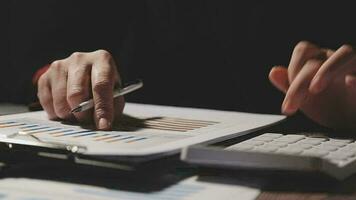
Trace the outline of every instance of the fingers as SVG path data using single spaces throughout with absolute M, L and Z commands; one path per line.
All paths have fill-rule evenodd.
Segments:
M 323 48 L 322 50 L 324 53 L 326 57 L 326 59 L 330 58 L 335 52 L 334 50 L 330 49 Z
M 286 93 L 289 87 L 288 72 L 288 70 L 284 67 L 280 66 L 276 66 L 272 68 L 269 74 L 269 79 L 274 86 L 278 89 L 284 93 Z
M 82 102 L 87 101 L 90 97 L 90 83 L 91 69 L 91 65 L 86 59 L 82 59 L 85 55 L 77 52 L 72 54 L 71 59 L 73 60 L 70 64 L 68 70 L 67 93 L 67 101 L 71 110 L 78 106 Z M 92 119 L 91 111 L 87 110 L 79 113 L 74 113 L 75 118 L 80 122 L 88 122 Z
M 349 74 L 345 76 L 345 83 L 347 87 L 352 89 L 355 90 L 356 86 L 356 74 Z
M 72 118 L 70 105 L 68 105 L 67 98 L 67 71 L 65 65 L 66 65 L 65 61 L 61 60 L 60 61 L 56 61 L 52 63 L 49 69 L 50 70 L 49 72 L 51 76 L 50 82 L 52 91 L 53 104 L 54 110 L 57 116 L 62 119 L 66 119 L 68 120 Z
M 336 51 L 325 62 L 320 68 L 313 79 L 310 85 L 309 89 L 312 93 L 316 94 L 322 92 L 330 83 L 337 76 L 348 71 L 351 71 L 355 66 L 356 62 L 356 58 L 355 53 L 352 47 L 348 45 L 343 45 Z
M 52 90 L 51 92 L 50 84 L 47 77 L 47 74 L 45 73 L 39 78 L 38 83 L 38 93 L 37 95 L 41 105 L 46 112 L 48 116 L 48 118 L 53 120 L 54 119 L 58 118 L 55 112 L 53 105 Z
M 97 128 L 101 130 L 106 130 L 110 129 L 114 118 L 113 101 L 114 76 L 116 67 L 109 63 L 112 63 L 111 59 L 111 55 L 107 52 L 103 50 L 99 50 L 95 52 L 96 61 L 92 67 L 91 79 L 92 83 L 92 91 L 94 103 L 94 118 Z
M 288 68 L 288 73 L 289 83 L 293 83 L 292 82 L 302 68 L 305 63 L 310 59 L 317 58 L 323 55 L 325 52 L 315 45 L 309 42 L 305 41 L 300 41 L 296 46 L 293 51 L 291 59 Z
M 110 129 L 114 118 L 120 116 L 123 110 L 124 104 L 124 97 L 117 98 L 114 103 L 113 96 L 113 90 L 115 83 L 121 84 L 120 77 L 110 53 L 104 50 L 97 51 L 88 53 L 82 53 L 76 52 L 66 59 L 53 62 L 47 72 L 40 78 L 38 95 L 41 103 L 51 119 L 58 118 L 67 120 L 71 120 L 75 117 L 80 122 L 85 122 L 94 120 L 98 129 L 102 130 L 106 130 Z M 90 99 L 92 94 L 94 104 L 94 110 L 72 114 L 71 110 L 76 107 L 81 103 Z
M 313 59 L 308 61 L 307 61 L 300 71 L 298 75 L 297 75 L 287 91 L 284 101 L 282 105 L 282 113 L 287 114 L 285 115 L 290 115 L 296 112 L 307 98 L 309 94 L 309 86 L 312 79 L 322 64 L 322 60 Z
M 274 67 L 271 71 L 269 77 L 272 83 L 280 90 L 286 94 L 285 98 L 282 105 L 282 112 L 285 114 L 290 115 L 296 112 L 308 96 L 309 92 L 309 85 L 315 74 L 321 65 L 323 61 L 333 56 L 334 52 L 332 50 L 319 48 L 319 47 L 309 42 L 305 41 L 300 41 L 296 46 L 293 51 L 290 63 L 287 70 L 281 67 Z

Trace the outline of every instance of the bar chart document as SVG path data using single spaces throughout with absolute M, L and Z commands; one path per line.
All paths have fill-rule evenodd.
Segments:
M 249 133 L 281 121 L 286 117 L 280 115 L 258 114 L 226 111 L 168 106 L 127 103 L 123 115 L 114 125 L 112 131 L 96 131 L 95 127 L 48 120 L 45 112 L 41 111 L 2 116 L 0 119 L 0 141 L 9 144 L 15 144 L 28 145 L 52 148 L 62 148 L 70 151 L 88 155 L 142 156 L 172 154 L 179 152 L 182 148 L 191 145 L 202 143 L 212 143 L 221 141 Z

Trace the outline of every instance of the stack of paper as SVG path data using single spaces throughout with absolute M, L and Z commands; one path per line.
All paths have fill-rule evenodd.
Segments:
M 115 126 L 113 131 L 97 131 L 89 127 L 83 127 L 65 124 L 57 121 L 50 121 L 46 119 L 46 115 L 44 111 L 11 115 L 1 117 L 0 124 L 0 142 L 68 149 L 74 152 L 90 155 L 142 156 L 162 154 L 163 155 L 176 153 L 184 147 L 195 144 L 206 142 L 215 142 L 246 134 L 258 129 L 278 122 L 284 118 L 284 116 L 235 112 L 201 109 L 151 105 L 127 103 L 124 117 L 120 120 L 119 124 Z

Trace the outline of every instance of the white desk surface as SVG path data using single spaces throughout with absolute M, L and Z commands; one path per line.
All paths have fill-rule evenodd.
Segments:
M 29 111 L 26 105 L 18 104 L 4 103 L 0 103 L 0 115 L 13 114 L 18 113 L 29 112 Z

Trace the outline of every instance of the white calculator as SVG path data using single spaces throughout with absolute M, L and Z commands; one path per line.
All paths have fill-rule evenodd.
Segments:
M 330 175 L 340 180 L 345 179 L 356 171 L 356 141 L 352 139 L 325 137 L 324 135 L 316 133 L 293 134 L 271 133 L 265 133 L 224 148 L 202 146 L 192 146 L 184 149 L 181 155 L 182 160 L 189 163 L 206 166 L 213 166 L 233 168 L 248 168 L 261 169 L 284 170 L 313 171 L 319 171 Z

